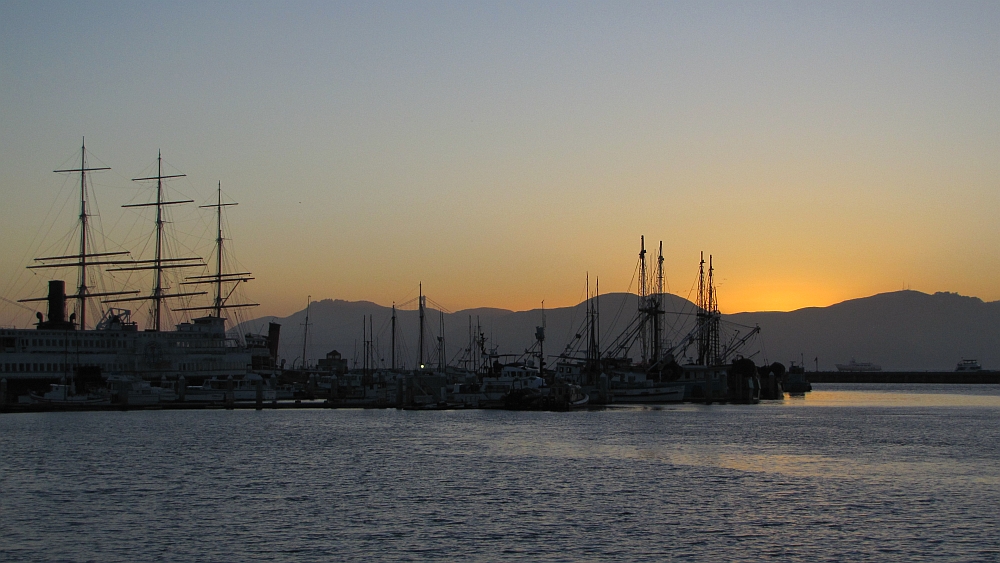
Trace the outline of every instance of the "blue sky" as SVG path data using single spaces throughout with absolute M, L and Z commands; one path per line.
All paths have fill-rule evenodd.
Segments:
M 171 186 L 179 194 L 207 204 L 220 180 L 226 196 L 241 203 L 230 214 L 234 251 L 258 277 L 248 291 L 263 313 L 286 314 L 301 307 L 305 296 L 371 300 L 385 304 L 407 298 L 421 280 L 435 300 L 451 308 L 494 306 L 518 309 L 578 302 L 587 272 L 602 278 L 602 291 L 625 291 L 631 278 L 640 234 L 652 244 L 663 239 L 670 289 L 686 297 L 702 250 L 715 255 L 723 310 L 792 309 L 908 287 L 1000 299 L 997 226 L 1000 140 L 1000 4 L 984 2 L 460 3 L 256 3 L 0 2 L 0 194 L 4 198 L 0 290 L 11 300 L 44 280 L 23 270 L 30 258 L 72 228 L 72 215 L 47 231 L 38 226 L 60 197 L 72 199 L 72 181 L 50 171 L 71 163 L 84 135 L 90 152 L 114 171 L 94 177 L 104 233 L 121 245 L 139 240 L 137 221 L 118 207 L 149 195 L 128 179 L 149 171 L 160 149 L 171 169 L 189 175 Z M 195 211 L 178 211 L 179 247 L 202 251 L 212 243 Z

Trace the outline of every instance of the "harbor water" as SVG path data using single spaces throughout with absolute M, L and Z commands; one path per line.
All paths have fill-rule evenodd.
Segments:
M 315 410 L 154 411 L 9 414 L 0 416 L 0 561 L 336 561 L 340 560 L 735 561 L 998 561 L 1000 551 L 1000 386 L 817 384 L 811 394 L 753 405 L 677 405 L 657 407 L 620 407 L 565 413 L 486 411 Z

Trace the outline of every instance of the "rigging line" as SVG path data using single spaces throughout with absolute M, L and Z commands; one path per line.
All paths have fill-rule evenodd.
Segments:
M 437 308 L 437 310 L 443 312 L 447 314 L 451 314 L 454 313 L 425 295 L 425 299 L 433 306 Z
M 397 310 L 401 309 L 404 307 L 415 303 L 419 299 L 415 297 L 407 301 L 397 304 Z M 414 310 L 412 309 L 407 309 L 410 310 Z
M 57 197 L 51 201 L 43 219 L 38 225 L 35 233 L 31 241 L 26 247 L 24 255 L 19 263 L 22 264 L 29 263 L 29 256 L 39 250 L 43 241 L 48 237 L 54 227 L 54 216 L 56 217 L 63 214 L 70 198 L 66 195 L 67 187 L 72 180 L 70 176 L 66 175 L 63 180 L 62 184 L 57 192 Z M 11 271 L 11 278 L 19 279 L 23 272 L 19 272 Z M 53 212 L 57 205 L 61 200 L 62 204 L 57 211 Z M 46 232 L 42 234 L 43 228 Z
M 565 333 L 564 339 L 568 341 L 572 340 L 575 335 L 581 331 L 573 331 L 573 327 L 576 326 L 576 318 L 580 305 L 585 305 L 585 300 L 583 299 L 589 291 L 587 287 L 583 292 L 582 296 L 578 297 L 577 304 L 571 308 L 571 314 L 567 328 L 567 333 Z
M 612 319 L 611 327 L 612 331 L 616 327 L 619 320 L 621 320 L 621 316 L 629 299 L 627 298 L 622 300 L 618 311 Z M 629 284 L 626 294 L 631 295 L 631 290 L 638 276 L 642 261 L 640 257 L 636 262 L 632 277 Z

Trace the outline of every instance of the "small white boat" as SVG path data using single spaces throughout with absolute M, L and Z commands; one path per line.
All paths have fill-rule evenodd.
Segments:
M 980 371 L 982 368 L 978 361 L 974 359 L 962 359 L 957 365 L 955 370 L 956 372 L 971 371 Z
M 111 396 L 107 389 L 103 389 L 84 394 L 76 394 L 75 387 L 71 384 L 51 384 L 51 389 L 42 395 L 38 395 L 32 392 L 29 393 L 31 403 L 52 405 L 55 406 L 88 406 L 111 405 Z

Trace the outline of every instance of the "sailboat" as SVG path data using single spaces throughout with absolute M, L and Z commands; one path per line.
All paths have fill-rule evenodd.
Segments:
M 639 290 L 637 314 L 626 328 L 609 346 L 602 362 L 610 381 L 611 398 L 614 403 L 629 404 L 658 404 L 684 401 L 686 394 L 685 386 L 671 380 L 671 373 L 667 368 L 673 359 L 663 350 L 663 260 L 662 241 L 660 242 L 655 282 L 647 269 L 644 235 L 640 240 L 640 249 L 638 261 L 639 277 Z M 634 365 L 629 352 L 637 345 L 639 349 L 640 361 Z
M 54 279 L 48 281 L 48 296 L 22 299 L 23 303 L 46 302 L 47 316 L 39 312 L 35 329 L 0 328 L 0 377 L 10 380 L 67 381 L 82 374 L 104 378 L 133 378 L 169 382 L 243 377 L 251 367 L 251 352 L 246 346 L 227 335 L 221 311 L 229 306 L 221 288 L 228 283 L 246 281 L 245 274 L 227 274 L 222 271 L 221 217 L 218 255 L 220 264 L 208 280 L 192 279 L 187 281 L 211 281 L 216 286 L 216 298 L 209 310 L 212 314 L 175 325 L 172 330 L 164 330 L 163 308 L 173 298 L 206 295 L 204 291 L 171 291 L 165 282 L 164 271 L 206 266 L 200 257 L 166 257 L 164 243 L 164 207 L 188 203 L 192 200 L 167 200 L 164 196 L 164 181 L 185 175 L 163 173 L 162 156 L 158 154 L 156 175 L 133 179 L 138 182 L 155 182 L 155 201 L 122 207 L 155 207 L 155 245 L 153 259 L 134 260 L 127 251 L 97 252 L 92 251 L 89 221 L 87 173 L 108 170 L 108 167 L 88 167 L 86 147 L 84 143 L 79 167 L 55 172 L 80 174 L 79 251 L 74 253 L 37 258 L 29 268 L 35 270 L 77 268 L 77 293 L 67 296 L 64 280 Z M 153 277 L 152 289 L 148 295 L 138 295 L 139 291 L 93 291 L 91 279 L 92 267 L 109 266 L 108 271 L 152 271 Z M 131 310 L 117 307 L 130 302 L 150 302 L 151 319 L 146 329 L 140 331 Z M 88 310 L 95 306 L 101 311 L 100 320 L 91 328 L 88 323 Z M 76 312 L 66 316 L 66 300 L 77 300 Z M 219 213 L 222 208 L 220 187 Z

